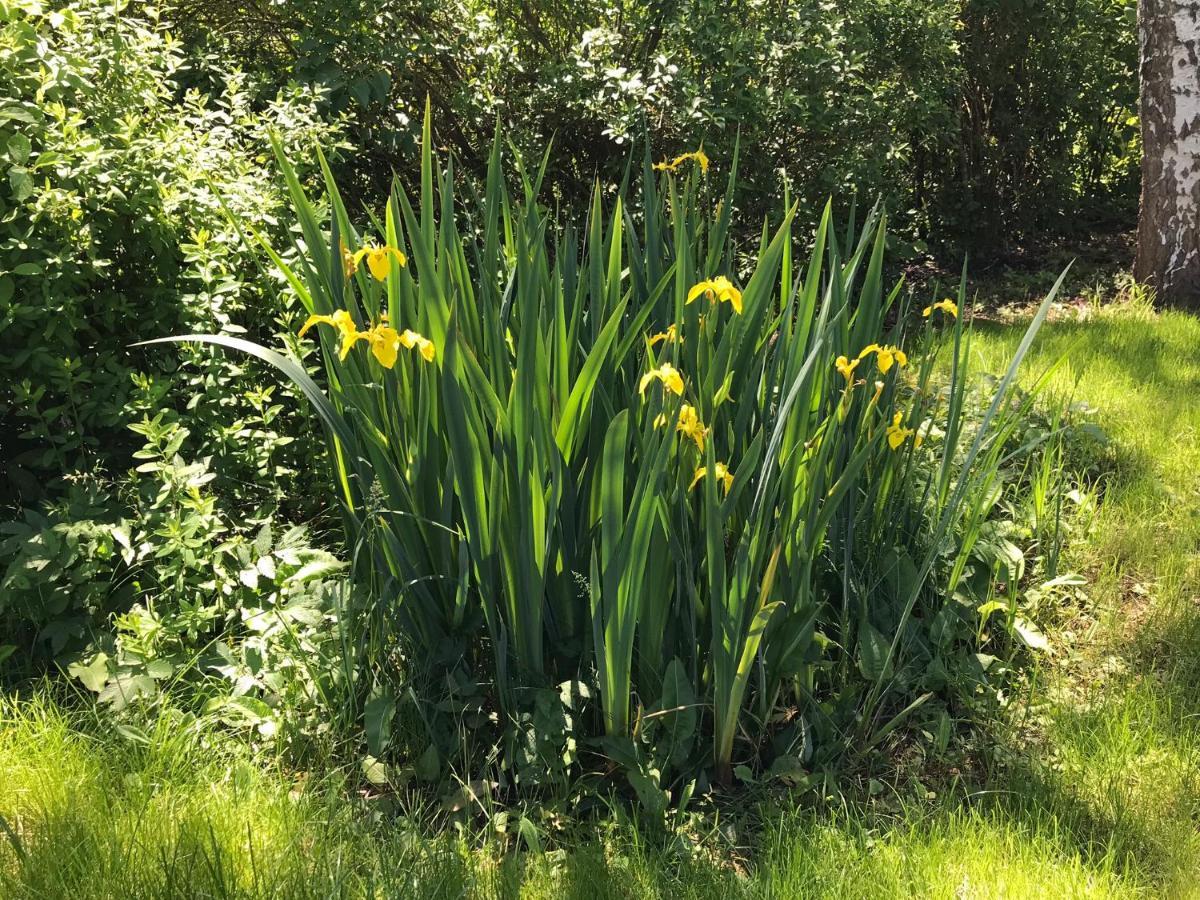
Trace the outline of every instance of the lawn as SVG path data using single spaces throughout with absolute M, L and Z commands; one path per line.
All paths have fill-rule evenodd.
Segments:
M 1067 353 L 1049 389 L 1097 407 L 1097 419 L 1113 440 L 1117 465 L 1103 483 L 1103 500 L 1085 538 L 1069 549 L 1065 566 L 1088 576 L 1086 607 L 1065 609 L 1050 632 L 1051 650 L 1037 670 L 1033 702 L 1014 708 L 1012 728 L 996 738 L 1006 750 L 985 779 L 947 785 L 930 798 L 885 804 L 806 800 L 802 809 L 763 808 L 757 828 L 739 834 L 719 827 L 696 843 L 657 840 L 618 823 L 580 845 L 538 854 L 500 854 L 478 835 L 428 837 L 393 823 L 377 801 L 366 801 L 336 777 L 305 779 L 243 749 L 192 729 L 186 719 L 163 717 L 149 730 L 119 732 L 41 696 L 0 704 L 0 894 L 7 897 L 581 896 L 596 897 L 877 896 L 885 897 L 1200 896 L 1194 877 L 1200 869 L 1200 556 L 1200 404 L 1199 320 L 1177 313 L 1153 314 L 1140 307 L 1113 307 L 1080 319 L 1065 315 L 1047 326 L 1024 370 L 1028 379 Z M 992 324 L 982 327 L 975 348 L 994 372 L 1020 339 L 1021 327 Z

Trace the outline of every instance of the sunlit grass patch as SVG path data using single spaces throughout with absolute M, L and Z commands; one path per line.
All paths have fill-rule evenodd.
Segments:
M 909 818 L 870 827 L 858 816 L 837 816 L 825 820 L 807 814 L 784 817 L 773 836 L 776 847 L 761 879 L 771 896 L 783 897 L 933 897 L 937 898 L 1138 897 L 1139 891 L 1119 875 L 1113 859 L 1102 854 L 1088 859 L 1073 848 L 1052 818 L 1018 819 L 1002 812 L 972 812 L 953 807 L 941 807 L 932 812 L 912 811 Z
M 634 828 L 614 825 L 589 842 L 544 854 L 508 853 L 474 835 L 430 834 L 353 797 L 349 784 L 335 778 L 307 785 L 230 739 L 200 735 L 180 718 L 166 714 L 150 731 L 128 730 L 125 737 L 89 715 L 69 713 L 43 697 L 0 701 L 0 895 L 6 898 L 223 897 L 589 897 L 746 897 L 752 886 L 746 878 L 705 858 L 691 859 L 643 840 Z
M 149 733 L 112 734 L 110 727 L 67 716 L 44 699 L 27 702 L 5 701 L 0 707 L 0 806 L 8 834 L 0 842 L 0 895 L 25 897 L 264 896 L 328 896 L 341 892 L 367 894 L 371 885 L 428 884 L 432 896 L 440 880 L 457 884 L 464 863 L 451 841 L 416 842 L 397 832 L 378 846 L 371 843 L 353 805 L 342 801 L 335 792 L 320 795 L 293 787 L 264 760 L 254 758 L 238 745 L 199 737 L 180 717 L 163 716 Z
M 895 897 L 1137 897 L 1137 860 L 1120 865 L 1122 847 L 1084 846 L 1080 826 L 1032 799 L 965 808 L 953 799 L 887 816 L 816 809 L 767 811 L 761 832 L 739 850 L 718 834 L 692 845 L 613 822 L 580 843 L 542 853 L 501 853 L 498 847 L 447 836 L 422 835 L 398 820 L 372 818 L 367 807 L 346 798 L 338 782 L 303 787 L 263 759 L 252 759 L 240 745 L 200 738 L 171 716 L 132 741 L 39 699 L 0 706 L 0 814 L 13 834 L 0 842 L 0 893 L 7 897 L 291 897 L 366 896 L 582 898 Z
M 1121 463 L 1103 483 L 1104 495 L 1086 539 L 1070 549 L 1071 565 L 1091 575 L 1087 594 L 1101 623 L 1086 642 L 1074 648 L 1076 665 L 1059 668 L 1049 687 L 1055 700 L 1046 718 L 1045 755 L 1049 780 L 1064 802 L 1076 803 L 1098 823 L 1098 836 L 1160 886 L 1166 896 L 1194 896 L 1199 889 L 1193 878 L 1200 865 L 1200 836 L 1194 827 L 1200 812 L 1200 496 L 1200 404 L 1196 402 L 1200 365 L 1193 349 L 1200 340 L 1200 319 L 1177 312 L 1154 313 L 1117 305 L 1079 321 L 1052 321 L 1031 357 L 1029 373 L 1068 352 L 1071 366 L 1057 373 L 1049 388 L 1095 407 L 1097 419 L 1114 441 Z M 977 345 L 987 366 L 1001 360 L 1017 338 L 1011 329 L 982 329 Z

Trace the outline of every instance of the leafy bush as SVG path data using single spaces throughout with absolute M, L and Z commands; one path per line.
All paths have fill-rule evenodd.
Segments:
M 162 412 L 130 427 L 144 439 L 137 476 L 123 483 L 120 497 L 110 497 L 93 477 L 74 482 L 62 499 L 3 527 L 9 536 L 0 549 L 7 566 L 1 577 L 0 613 L 11 625 L 0 653 L 24 662 L 42 646 L 69 673 L 116 711 L 158 703 L 166 686 L 189 686 L 175 695 L 230 726 L 255 726 L 264 738 L 283 740 L 297 750 L 327 736 L 335 722 L 344 681 L 336 647 L 339 604 L 345 581 L 331 580 L 345 565 L 313 545 L 304 527 L 292 526 L 279 533 L 268 524 L 251 531 L 220 507 L 212 490 L 216 476 L 205 462 L 185 462 L 179 455 L 188 430 Z
M 4 434 L 7 501 L 34 502 L 48 478 L 81 469 L 122 467 L 129 459 L 126 423 L 146 410 L 192 402 L 199 417 L 222 405 L 263 415 L 239 395 L 254 384 L 227 379 L 235 370 L 203 360 L 200 374 L 175 378 L 176 359 L 149 358 L 128 349 L 129 342 L 171 330 L 197 327 L 270 333 L 277 310 L 271 292 L 221 208 L 222 202 L 269 225 L 283 199 L 263 166 L 267 129 L 280 127 L 293 148 L 334 139 L 334 132 L 316 116 L 314 94 L 294 89 L 259 111 L 250 106 L 252 93 L 242 75 L 224 74 L 218 94 L 179 93 L 175 78 L 185 63 L 179 47 L 157 21 L 119 13 L 111 3 L 85 0 L 52 8 L 36 2 L 6 2 L 0 14 L 0 145 L 6 148 L 4 188 L 0 188 L 0 301 L 3 311 L 3 343 L 0 348 L 0 426 Z M 255 473 L 261 466 L 242 467 L 226 453 L 221 468 L 232 477 Z
M 1140 178 L 1140 138 L 1137 124 L 1138 56 L 1135 0 L 1096 0 L 1032 3 L 1022 0 L 970 0 L 961 4 L 957 34 L 960 56 L 958 132 L 943 142 L 940 155 L 925 158 L 932 208 L 939 210 L 940 225 L 962 234 L 971 247 L 1010 246 L 1037 233 L 1090 234 L 1097 224 L 1131 226 L 1135 220 Z
M 416 148 L 420 103 L 429 95 L 440 114 L 438 140 L 455 151 L 468 173 L 482 176 L 492 127 L 498 119 L 507 138 L 530 156 L 555 141 L 547 182 L 570 202 L 586 205 L 595 173 L 619 182 L 633 144 L 647 127 L 664 156 L 703 143 L 715 157 L 729 158 L 736 140 L 755 165 L 742 170 L 737 200 L 749 228 L 779 204 L 783 169 L 809 226 L 828 196 L 885 196 L 906 236 L 991 254 L 1032 236 L 1082 229 L 1099 219 L 1129 224 L 1137 197 L 1136 36 L 1134 0 L 855 0 L 728 4 L 706 0 L 677 4 L 626 2 L 601 5 L 522 3 L 519 12 L 482 0 L 439 3 L 289 1 L 265 7 L 205 0 L 173 0 L 167 7 L 189 42 L 284 84 L 292 79 L 328 85 L 334 107 L 353 113 L 358 158 L 339 178 L 355 196 L 385 193 L 396 162 Z
M 277 414 L 296 403 L 288 388 L 263 379 L 262 369 L 209 353 L 149 354 L 129 347 L 133 341 L 171 331 L 201 329 L 269 337 L 291 300 L 283 282 L 265 275 L 225 210 L 254 217 L 260 228 L 277 233 L 286 195 L 270 167 L 268 131 L 277 130 L 288 147 L 338 143 L 338 128 L 318 115 L 319 91 L 292 88 L 263 104 L 257 86 L 238 73 L 204 68 L 213 92 L 182 89 L 179 79 L 198 70 L 149 7 L 92 0 L 53 4 L 15 0 L 0 5 L 0 221 L 0 504 L 13 515 L 0 556 L 0 630 L 23 649 L 10 663 L 57 658 L 69 662 L 118 616 L 140 602 L 166 620 L 185 610 L 220 620 L 230 612 L 211 571 L 211 542 L 254 533 L 274 516 L 307 517 L 320 507 L 299 474 L 321 446 L 304 429 L 281 429 Z M 150 465 L 171 471 L 172 512 L 144 495 Z M 153 445 L 154 461 L 141 459 L 134 423 L 144 420 L 171 440 Z M 212 632 L 189 627 L 203 645 Z M 180 493 L 209 483 L 202 496 Z
M 795 262 L 794 207 L 744 256 L 730 239 L 736 166 L 722 196 L 713 197 L 704 153 L 655 167 L 645 158 L 640 195 L 617 194 L 607 212 L 598 187 L 586 223 L 560 225 L 539 201 L 542 173 L 522 170 L 520 203 L 505 189 L 497 138 L 483 193 L 465 204 L 433 155 L 427 118 L 417 207 L 399 189 L 367 231 L 353 224 L 327 170 L 332 218 L 323 220 L 279 150 L 306 250 L 293 267 L 263 242 L 311 314 L 302 332 L 320 337 L 328 395 L 294 361 L 250 341 L 218 335 L 187 338 L 243 351 L 281 369 L 314 405 L 333 445 L 329 486 L 340 498 L 361 599 L 341 620 L 355 647 L 356 693 L 372 755 L 406 742 L 420 776 L 434 779 L 446 763 L 478 782 L 536 791 L 564 785 L 585 752 L 599 752 L 623 769 L 644 807 L 660 812 L 707 782 L 764 771 L 782 778 L 883 740 L 908 715 L 959 678 L 987 682 L 975 606 L 990 598 L 993 556 L 1006 542 L 989 530 L 1012 440 L 1030 405 L 1010 392 L 1015 371 L 1050 303 L 1043 305 L 1009 370 L 980 414 L 967 415 L 969 339 L 952 300 L 930 305 L 917 333 L 898 289 L 883 288 L 884 228 L 877 213 L 839 237 L 826 209 L 807 265 Z M 951 377 L 943 387 L 932 376 L 941 334 L 950 336 Z M 401 698 L 414 692 L 424 701 L 407 713 Z M 976 559 L 984 596 L 972 602 Z

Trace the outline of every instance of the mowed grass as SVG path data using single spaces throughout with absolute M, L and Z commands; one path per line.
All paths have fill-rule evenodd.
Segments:
M 1048 390 L 1097 407 L 1097 419 L 1114 441 L 1116 468 L 1103 482 L 1103 499 L 1087 536 L 1070 551 L 1068 566 L 1089 576 L 1088 594 L 1097 621 L 1092 629 L 1079 629 L 1071 657 L 1050 668 L 1044 754 L 1049 776 L 1067 801 L 1085 809 L 1094 822 L 1108 824 L 1111 846 L 1163 896 L 1200 897 L 1200 631 L 1200 354 L 1200 319 L 1178 312 L 1154 313 L 1143 305 L 1104 307 L 1082 320 L 1054 322 L 1045 329 L 1025 371 L 1029 380 L 1065 354 L 1066 361 L 1053 377 Z M 997 326 L 982 328 L 978 348 L 989 368 L 996 366 L 1019 340 L 1015 329 Z
M 1118 445 L 1118 463 L 1087 539 L 1072 550 L 1067 565 L 1088 574 L 1097 624 L 1070 625 L 1077 639 L 1054 634 L 1055 654 L 1043 667 L 1033 743 L 987 783 L 885 814 L 839 803 L 764 811 L 756 834 L 692 847 L 616 825 L 562 852 L 506 854 L 460 837 L 423 835 L 375 815 L 337 780 L 304 784 L 235 743 L 198 735 L 182 721 L 162 718 L 144 733 L 123 735 L 41 699 L 0 701 L 0 897 L 587 897 L 1177 897 L 1200 896 L 1200 619 L 1197 550 L 1200 544 L 1200 321 L 1180 314 L 1149 315 L 1135 308 L 1047 326 L 1026 371 L 1028 377 L 1070 350 L 1050 389 L 1097 406 L 1099 420 Z M 976 348 L 994 370 L 1019 338 L 1021 327 L 985 326 Z
M 960 809 L 916 810 L 907 818 L 871 824 L 862 816 L 794 811 L 771 814 L 750 858 L 739 863 L 650 838 L 622 825 L 591 841 L 559 853 L 503 855 L 450 836 L 423 837 L 391 822 L 375 822 L 333 782 L 302 789 L 234 744 L 211 745 L 167 717 L 138 740 L 100 731 L 41 699 L 0 704 L 0 831 L 0 895 L 7 898 L 214 897 L 482 897 L 578 898 L 897 897 L 1036 897 L 1136 896 L 1118 875 L 1112 855 L 1088 859 L 1051 817 L 1033 809 L 1024 821 L 999 812 Z

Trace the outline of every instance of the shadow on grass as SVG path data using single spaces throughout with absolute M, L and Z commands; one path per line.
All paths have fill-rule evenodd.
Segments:
M 1200 754 L 1200 598 L 1191 598 L 1178 609 L 1163 611 L 1144 622 L 1132 640 L 1125 644 L 1123 656 L 1130 668 L 1154 696 L 1165 712 L 1155 724 L 1173 737 L 1192 740 Z M 1200 757 L 1196 764 L 1200 772 Z
M 1107 314 L 1080 321 L 1052 321 L 1042 328 L 1025 369 L 1027 374 L 1037 374 L 1047 365 L 1065 356 L 1073 372 L 1081 377 L 1080 398 L 1096 403 L 1104 398 L 1089 395 L 1089 381 L 1108 384 L 1120 376 L 1137 385 L 1146 402 L 1153 403 L 1161 393 L 1165 402 L 1178 402 L 1177 391 L 1193 391 L 1200 386 L 1200 371 L 1193 362 L 1195 342 L 1200 339 L 1200 320 L 1171 313 L 1169 327 L 1156 327 L 1157 320 L 1134 315 Z M 1018 344 L 1026 328 L 1026 322 L 1005 323 L 983 320 L 974 326 L 978 335 L 994 342 L 1009 351 Z
M 1117 777 L 1104 777 L 1099 784 L 1089 784 L 1077 773 L 1046 766 L 1030 765 L 1027 760 L 1009 772 L 1007 776 L 967 801 L 970 806 L 1036 835 L 1039 843 L 1053 842 L 1056 855 L 1066 858 L 1078 857 L 1086 867 L 1113 871 L 1134 883 L 1164 891 L 1186 874 L 1187 858 L 1171 828 L 1164 830 L 1160 821 L 1145 815 L 1144 803 L 1134 802 Z
M 1024 369 L 1024 383 L 1030 384 L 1058 359 L 1067 359 L 1048 385 L 1049 395 L 1084 401 L 1096 409 L 1096 420 L 1114 439 L 1100 462 L 1103 507 L 1085 552 L 1089 562 L 1113 577 L 1103 589 L 1119 613 L 1113 626 L 1100 634 L 1101 660 L 1089 662 L 1081 678 L 1064 674 L 1064 696 L 1055 699 L 1045 721 L 1043 745 L 1021 754 L 1003 773 L 993 775 L 965 804 L 1023 827 L 1046 830 L 1061 851 L 1097 861 L 1109 860 L 1163 897 L 1191 893 L 1200 852 L 1200 636 L 1196 552 L 1200 529 L 1200 451 L 1194 436 L 1200 428 L 1200 363 L 1194 348 L 1200 344 L 1200 320 L 1184 314 L 1123 310 L 1102 312 L 1084 321 L 1053 321 L 1044 328 Z M 991 369 L 1017 346 L 1026 324 L 980 323 L 977 327 L 981 369 Z M 1146 580 L 1153 598 L 1126 596 L 1125 583 Z

